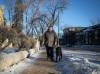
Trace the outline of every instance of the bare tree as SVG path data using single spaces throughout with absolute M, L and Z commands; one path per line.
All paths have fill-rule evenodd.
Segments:
M 38 23 L 38 21 L 43 21 L 41 17 L 41 12 L 40 12 L 41 6 L 40 5 L 42 5 L 44 0 L 29 0 L 27 3 L 25 2 L 26 3 L 26 7 L 28 7 L 26 12 L 26 34 L 34 33 L 35 32 L 36 35 L 36 32 L 40 32 L 38 30 L 36 30 L 37 29 L 37 27 L 40 27 L 40 26 L 38 26 L 39 23 Z M 28 12 L 28 11 L 31 11 L 31 12 Z M 35 29 L 35 31 L 33 31 Z M 37 20 L 39 20 L 37 21 Z M 29 15 L 28 14 L 29 14 Z M 30 14 L 31 14 L 31 15 Z M 28 16 L 27 16 L 28 15 Z M 30 15 L 30 16 L 29 15 Z M 44 18 L 43 19 L 44 19 Z
M 53 25 L 57 24 L 56 23 L 60 12 L 64 12 L 62 11 L 67 7 L 68 1 L 69 0 L 48 0 L 48 4 L 49 3 L 47 8 L 48 10 L 48 14 L 49 12 L 48 16 L 49 20 L 52 24 Z
M 13 19 L 14 24 L 12 25 L 14 29 L 15 28 L 18 32 L 21 32 L 23 27 L 23 15 L 25 8 L 25 4 L 24 6 L 23 0 L 16 0 L 15 4 L 15 8 L 14 12 Z
M 15 0 L 13 1 L 13 5 L 15 2 L 15 5 L 12 6 L 14 7 L 11 7 L 12 3 L 10 0 L 8 0 L 9 6 L 9 20 L 12 22 L 14 22 L 14 26 L 16 27 L 18 26 L 23 27 L 24 25 L 24 31 L 25 31 L 27 35 L 31 33 L 32 33 L 32 36 L 34 32 L 35 36 L 37 33 L 38 35 L 43 34 L 46 29 L 46 28 L 48 25 L 48 23 L 52 23 L 50 24 L 54 25 L 56 24 L 59 17 L 59 12 L 63 12 L 63 11 L 67 6 L 68 0 Z M 24 17 L 23 15 L 24 13 Z
M 8 5 L 7 3 L 8 8 L 7 6 L 7 8 L 9 16 L 9 18 L 10 26 L 11 26 L 13 21 L 12 20 L 14 13 L 15 1 L 17 0 L 14 0 L 10 1 L 12 0 L 7 0 Z

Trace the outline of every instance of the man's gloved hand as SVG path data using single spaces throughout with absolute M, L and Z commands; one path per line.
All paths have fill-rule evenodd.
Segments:
M 57 48 L 57 45 L 53 45 L 53 48 Z

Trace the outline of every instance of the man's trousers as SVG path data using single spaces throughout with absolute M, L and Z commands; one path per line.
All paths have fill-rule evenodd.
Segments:
M 47 58 L 48 58 L 52 60 L 53 60 L 54 54 L 54 52 L 53 47 L 50 47 L 46 46 L 46 48 Z

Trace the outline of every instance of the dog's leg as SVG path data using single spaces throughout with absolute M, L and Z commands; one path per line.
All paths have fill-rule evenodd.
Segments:
M 59 56 L 59 62 L 61 59 L 60 54 Z
M 57 55 L 56 57 L 56 63 L 57 61 Z
M 61 54 L 61 60 L 62 58 L 62 52 Z
M 59 57 L 59 61 L 62 60 L 62 54 L 60 54 Z
M 58 56 L 56 54 L 56 62 L 58 62 Z

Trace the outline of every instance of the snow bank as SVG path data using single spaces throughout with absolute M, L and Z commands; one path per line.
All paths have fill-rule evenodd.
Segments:
M 0 72 L 0 74 L 19 74 L 24 70 L 28 68 L 29 66 L 33 65 L 33 64 L 36 60 L 39 56 L 40 58 L 40 54 L 41 52 L 40 51 L 36 53 L 29 58 L 26 58 L 17 64 L 13 64 L 15 65 L 9 67 L 4 70 L 5 71 Z M 1 53 L 4 54 L 6 53 Z
M 24 59 L 29 55 L 31 56 L 35 54 L 35 53 L 39 51 L 40 45 L 40 43 L 38 39 L 35 44 L 35 47 L 27 51 L 25 50 L 17 52 L 16 51 L 20 49 L 16 48 L 5 48 L 1 54 L 0 52 L 0 71 L 4 70 L 8 67 L 19 62 Z M 4 44 L 6 44 L 8 41 L 7 39 Z M 2 46 L 4 47 L 5 45 Z M 27 48 L 26 47 L 26 49 L 27 49 Z
M 1 54 L 0 57 L 0 71 L 1 71 L 14 64 L 19 62 L 27 57 L 28 53 L 27 51 L 21 51 L 19 52 L 7 54 L 3 54 L 5 55 Z
M 34 48 L 36 51 L 37 53 L 39 51 L 40 47 L 40 41 L 37 39 L 36 38 L 36 43 Z
M 9 40 L 7 39 L 2 43 L 1 47 L 3 48 L 8 45 Z
M 35 52 L 35 49 L 31 49 L 28 51 L 31 57 L 34 53 L 35 55 L 36 50 Z
M 5 48 L 3 51 L 3 52 L 8 53 L 13 53 L 19 50 L 18 48 Z
M 71 61 L 71 66 L 69 67 L 72 71 L 73 69 L 73 73 L 74 72 L 77 74 L 80 72 L 80 73 L 87 74 L 96 74 L 94 73 L 98 74 L 96 73 L 100 71 L 100 65 L 95 63 L 90 62 L 89 59 L 85 58 L 81 58 L 83 57 L 79 58 L 74 56 L 70 58 L 69 56 L 69 60 Z M 85 71 L 84 72 L 84 70 L 85 70 Z

